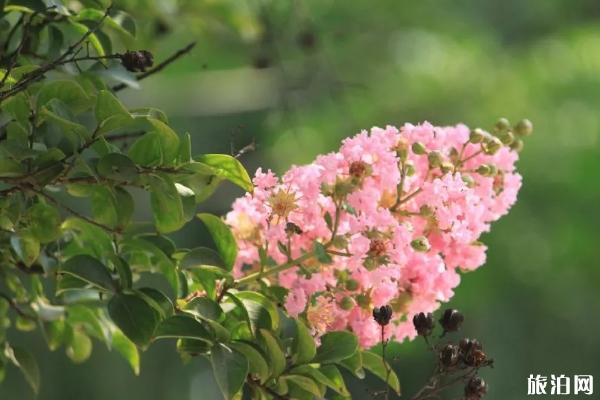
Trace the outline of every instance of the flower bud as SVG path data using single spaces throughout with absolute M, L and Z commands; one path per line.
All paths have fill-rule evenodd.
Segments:
M 490 137 L 484 144 L 484 152 L 487 154 L 492 155 L 496 153 L 503 145 L 499 138 L 494 137 Z
M 531 121 L 527 119 L 521 119 L 514 128 L 516 135 L 521 137 L 530 135 L 533 131 L 533 125 Z
M 369 256 L 376 257 L 384 256 L 386 253 L 386 245 L 384 241 L 382 240 L 377 239 L 373 239 L 370 243 L 370 247 L 368 252 Z
M 416 171 L 414 164 L 412 161 L 407 161 L 405 164 L 404 169 L 405 167 L 405 172 L 406 176 L 410 177 L 414 175 Z
M 347 311 L 353 308 L 355 305 L 356 304 L 354 300 L 349 296 L 346 296 L 342 298 L 339 304 L 340 308 Z
M 396 146 L 396 151 L 400 160 L 405 161 L 407 161 L 406 160 L 408 156 L 408 148 L 409 148 L 407 139 L 405 138 L 400 138 Z
M 430 246 L 429 242 L 427 238 L 423 236 L 415 238 L 411 241 L 411 245 L 414 250 L 421 252 L 425 252 L 429 250 Z
M 460 176 L 462 177 L 461 178 L 465 184 L 468 188 L 473 188 L 475 185 L 475 181 L 471 175 L 464 174 Z
M 428 155 L 428 161 L 430 168 L 435 168 L 440 167 L 443 161 L 443 157 L 439 151 L 431 151 Z
M 517 138 L 510 144 L 510 148 L 515 151 L 518 152 L 522 151 L 524 144 L 522 140 Z
M 434 326 L 434 322 L 432 313 L 427 313 L 420 312 L 413 317 L 413 324 L 419 336 L 424 336 L 424 337 L 428 336 L 432 333 Z
M 419 214 L 422 216 L 427 217 L 432 216 L 434 212 L 432 208 L 430 206 L 426 205 L 422 205 L 419 210 Z
M 453 332 L 458 331 L 462 324 L 464 320 L 464 316 L 458 310 L 454 309 L 446 309 L 443 314 L 439 321 L 439 322 L 443 329 L 444 333 L 449 332 Z
M 391 319 L 393 313 L 392 309 L 389 305 L 385 305 L 378 308 L 376 306 L 373 310 L 373 317 L 376 322 L 381 326 L 385 326 L 388 325 Z
M 359 306 L 364 309 L 367 309 L 371 304 L 371 299 L 369 295 L 365 294 L 360 294 L 356 296 L 356 301 Z
M 504 132 L 500 132 L 497 136 L 504 145 L 510 145 L 514 140 L 514 134 L 510 131 L 502 131 Z
M 450 163 L 452 162 L 445 161 L 447 162 L 442 162 L 442 164 L 440 166 L 440 170 L 445 174 L 453 171 L 454 169 L 454 164 Z
M 473 376 L 468 382 L 465 387 L 465 398 L 468 400 L 478 400 L 482 398 L 487 392 L 487 385 L 483 379 L 477 376 Z
M 425 146 L 422 142 L 416 142 L 412 144 L 412 150 L 414 154 L 421 155 L 426 154 L 427 150 Z
M 354 279 L 348 279 L 345 283 L 345 287 L 347 290 L 354 291 L 358 289 L 359 285 L 358 281 L 357 281 Z
M 482 164 L 475 170 L 479 175 L 486 176 L 492 176 L 492 166 L 488 164 Z
M 446 344 L 439 352 L 439 357 L 440 361 L 444 367 L 449 368 L 454 366 L 458 363 L 459 359 L 459 350 L 458 346 L 451 344 Z
M 495 127 L 495 129 L 498 131 L 505 131 L 510 129 L 511 125 L 507 118 L 501 118 L 496 122 Z
M 484 140 L 485 134 L 483 130 L 479 128 L 470 131 L 469 141 L 474 144 L 480 143 Z

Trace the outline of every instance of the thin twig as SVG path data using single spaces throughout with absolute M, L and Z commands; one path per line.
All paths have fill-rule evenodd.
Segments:
M 38 319 L 34 316 L 29 314 L 22 310 L 16 301 L 6 294 L 1 292 L 0 293 L 0 298 L 4 298 L 8 303 L 11 308 L 20 316 L 27 319 L 34 321 Z
M 192 42 L 185 47 L 179 50 L 163 61 L 155 66 L 146 71 L 141 73 L 136 76 L 136 80 L 140 81 L 160 71 L 176 60 L 189 52 L 193 49 L 197 42 Z M 128 87 L 126 84 L 122 83 L 113 87 L 112 90 L 116 92 L 124 89 Z

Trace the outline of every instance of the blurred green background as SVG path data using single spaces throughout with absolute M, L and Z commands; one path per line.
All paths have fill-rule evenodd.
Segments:
M 600 3 L 595 0 L 486 0 L 357 1 L 313 0 L 283 1 L 201 0 L 191 1 L 123 1 L 139 20 L 141 31 L 160 30 L 163 39 L 144 44 L 160 60 L 194 39 L 198 44 L 191 54 L 143 83 L 141 89 L 122 92 L 130 106 L 154 106 L 165 110 L 180 133 L 191 132 L 196 152 L 235 152 L 254 141 L 258 149 L 240 158 L 252 174 L 259 165 L 281 173 L 293 164 L 309 162 L 318 154 L 336 149 L 341 139 L 371 126 L 425 121 L 443 125 L 461 122 L 489 129 L 498 117 L 505 116 L 514 121 L 527 116 L 535 123 L 535 134 L 527 140 L 518 166 L 525 179 L 518 203 L 483 239 L 490 247 L 486 266 L 465 276 L 451 303 L 467 315 L 463 334 L 479 338 L 497 365 L 483 374 L 490 385 L 488 399 L 525 399 L 529 374 L 590 374 L 600 380 L 600 297 L 599 290 L 600 156 Z M 122 359 L 98 344 L 90 361 L 75 367 L 61 352 L 50 353 L 40 336 L 13 337 L 37 351 L 42 372 L 42 388 L 38 400 L 172 400 L 219 399 L 208 367 L 200 358 L 184 366 L 170 343 L 160 343 L 143 354 L 141 376 L 135 377 Z M 433 365 L 423 343 L 419 341 L 394 346 L 395 365 L 407 398 L 424 384 Z M 0 400 L 34 399 L 18 371 L 11 369 L 0 391 Z M 203 208 L 224 214 L 239 192 L 230 185 L 222 187 Z M 192 223 L 174 237 L 183 247 L 207 241 L 200 225 Z M 369 388 L 381 388 L 377 382 L 351 382 L 356 399 L 369 398 Z M 146 16 L 159 14 L 161 23 L 144 23 Z

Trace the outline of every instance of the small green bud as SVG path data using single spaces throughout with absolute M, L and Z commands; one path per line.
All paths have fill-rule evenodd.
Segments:
M 522 140 L 517 138 L 510 144 L 510 148 L 515 151 L 518 152 L 522 151 L 524 144 Z
M 491 169 L 489 165 L 487 164 L 481 164 L 476 170 L 476 172 L 483 176 L 489 176 Z
M 491 137 L 484 145 L 484 152 L 487 154 L 492 155 L 498 152 L 503 145 L 501 141 L 496 137 Z
M 340 308 L 347 311 L 353 308 L 355 305 L 356 304 L 354 300 L 349 296 L 346 296 L 342 298 L 339 304 Z
M 356 301 L 357 303 L 361 308 L 370 309 L 371 300 L 369 296 L 365 294 L 361 294 L 357 296 L 356 297 Z
M 515 132 L 517 136 L 526 136 L 530 135 L 533 131 L 533 125 L 531 121 L 527 119 L 522 119 L 516 124 L 515 128 Z
M 408 154 L 408 142 L 405 138 L 401 138 L 398 142 L 396 146 L 396 151 L 400 160 L 405 161 L 407 160 Z
M 428 155 L 428 160 L 430 168 L 435 168 L 440 167 L 443 161 L 443 157 L 439 151 L 431 151 Z
M 359 285 L 358 281 L 357 281 L 353 279 L 349 279 L 345 282 L 345 286 L 347 290 L 353 291 L 358 289 Z
M 501 118 L 496 122 L 495 127 L 495 129 L 498 131 L 506 131 L 506 130 L 510 129 L 511 125 L 507 118 Z
M 416 142 L 412 144 L 412 150 L 414 154 L 421 155 L 426 154 L 427 150 L 424 144 L 420 142 Z
M 405 175 L 409 177 L 414 175 L 416 171 L 414 164 L 412 161 L 407 161 L 405 164 Z
M 425 252 L 429 250 L 430 249 L 430 245 L 427 238 L 423 236 L 415 238 L 411 241 L 411 245 L 414 250 L 421 252 Z
M 463 181 L 467 187 L 472 188 L 475 186 L 475 181 L 471 175 L 462 174 L 461 177 Z
M 433 215 L 433 210 L 430 206 L 426 205 L 422 205 L 420 208 L 419 213 L 421 216 L 428 217 Z
M 483 130 L 479 128 L 475 128 L 477 129 L 471 130 L 470 134 L 469 141 L 474 144 L 480 143 L 484 140 L 485 134 Z
M 453 171 L 454 169 L 454 164 L 450 163 L 452 162 L 445 161 L 447 162 L 442 162 L 442 164 L 440 166 L 441 171 L 445 174 Z
M 498 134 L 498 136 L 497 136 L 504 145 L 510 145 L 514 140 L 514 134 L 510 131 L 503 131 Z

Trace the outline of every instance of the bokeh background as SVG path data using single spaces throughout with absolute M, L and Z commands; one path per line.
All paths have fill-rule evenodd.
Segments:
M 161 39 L 139 45 L 151 49 L 160 60 L 191 41 L 198 41 L 192 53 L 142 84 L 142 89 L 123 92 L 125 101 L 132 106 L 154 106 L 165 110 L 180 133 L 191 132 L 196 152 L 235 152 L 254 142 L 257 149 L 240 157 L 251 173 L 259 166 L 282 172 L 292 165 L 311 161 L 317 154 L 337 149 L 340 140 L 370 126 L 426 121 L 438 124 L 464 123 L 489 129 L 500 115 L 515 121 L 526 116 L 534 122 L 535 134 L 526 141 L 519 167 L 525 179 L 518 203 L 483 239 L 489 246 L 487 265 L 465 276 L 451 304 L 466 313 L 465 335 L 478 337 L 496 361 L 495 368 L 483 373 L 490 386 L 488 399 L 526 399 L 528 374 L 590 374 L 596 377 L 596 396 L 600 388 L 600 244 L 600 177 L 600 3 L 595 0 L 423 0 L 419 1 L 263 0 L 122 0 L 115 5 L 125 5 L 139 20 L 139 32 L 159 31 Z M 183 365 L 170 343 L 160 343 L 143 354 L 141 376 L 135 377 L 124 361 L 98 344 L 90 361 L 76 367 L 59 351 L 51 354 L 40 336 L 22 334 L 14 339 L 32 347 L 39 356 L 43 384 L 38 400 L 181 400 L 220 399 L 206 364 L 200 358 Z M 419 341 L 394 346 L 395 366 L 407 399 L 427 380 L 433 364 L 424 344 Z M 11 369 L 0 391 L 1 400 L 25 400 L 34 398 L 17 370 Z M 233 199 L 242 193 L 225 184 L 203 208 L 216 213 L 226 213 Z M 192 223 L 174 238 L 183 246 L 198 245 L 208 240 L 199 224 Z M 369 388 L 381 388 L 376 381 L 353 381 L 351 385 L 357 399 L 369 398 Z

